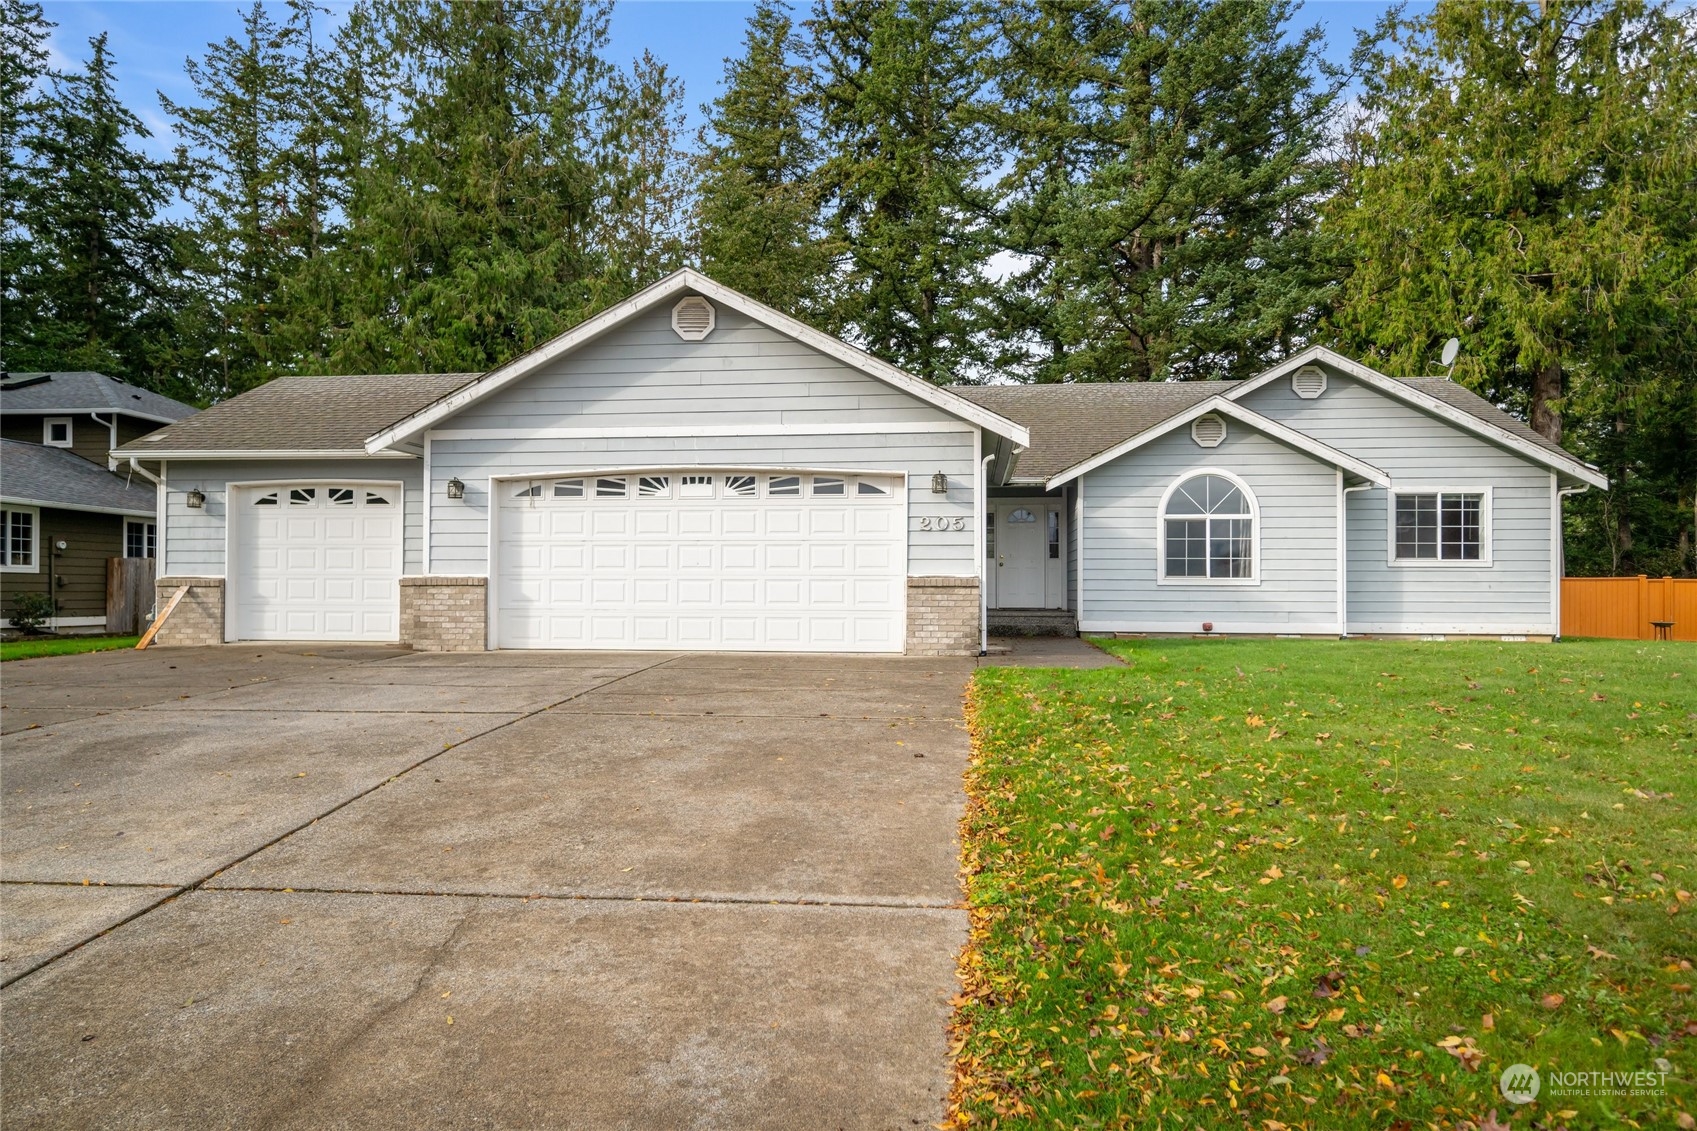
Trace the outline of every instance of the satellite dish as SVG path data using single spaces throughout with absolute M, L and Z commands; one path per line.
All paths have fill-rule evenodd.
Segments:
M 1447 369 L 1452 367 L 1459 353 L 1460 343 L 1458 338 L 1452 337 L 1446 341 L 1441 354 L 1441 365 Z

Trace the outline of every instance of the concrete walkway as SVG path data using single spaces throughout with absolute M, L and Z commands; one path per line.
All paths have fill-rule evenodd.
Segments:
M 510 653 L 424 656 L 384 649 L 233 647 L 102 654 L 10 663 L 0 673 L 4 750 L 0 879 L 0 1121 L 15 1128 L 924 1127 L 940 1120 L 950 1077 L 944 1032 L 966 920 L 959 902 L 956 834 L 967 745 L 959 704 L 971 661 L 808 656 Z

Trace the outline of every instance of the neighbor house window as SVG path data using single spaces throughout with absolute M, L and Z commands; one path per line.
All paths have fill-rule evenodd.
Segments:
M 154 523 L 137 520 L 125 520 L 125 557 L 130 558 L 154 558 L 156 545 L 156 527 Z
M 1164 503 L 1160 519 L 1163 539 L 1162 578 L 1170 580 L 1253 580 L 1255 576 L 1255 504 L 1246 487 L 1222 474 L 1204 473 L 1180 481 L 1170 491 Z
M 35 572 L 37 568 L 36 549 L 37 514 L 31 510 L 9 508 L 0 511 L 0 568 L 11 570 Z
M 67 417 L 49 417 L 44 419 L 43 443 L 48 446 L 61 447 L 72 447 L 72 420 Z
M 1485 496 L 1483 492 L 1440 492 L 1397 494 L 1395 505 L 1395 559 L 1399 561 L 1480 561 L 1485 558 L 1484 539 Z

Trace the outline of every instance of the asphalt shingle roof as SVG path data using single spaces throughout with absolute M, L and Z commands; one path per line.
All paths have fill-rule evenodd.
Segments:
M 1447 378 L 1435 377 L 1431 378 L 1401 378 L 1402 383 L 1442 401 L 1451 407 L 1459 409 L 1479 419 L 1512 433 L 1518 438 L 1529 441 L 1550 452 L 1572 458 L 1578 458 L 1513 416 L 1466 388 Z
M 0 439 L 0 496 L 7 500 L 52 505 L 62 505 L 141 514 L 154 514 L 156 502 L 154 486 L 139 479 L 131 481 L 67 450 L 10 439 Z
M 9 373 L 0 384 L 0 411 L 42 413 L 120 412 L 173 421 L 184 419 L 197 411 L 194 407 L 96 372 L 76 371 L 47 373 Z
M 1031 432 L 1030 448 L 1018 457 L 1013 474 L 1019 480 L 1047 479 L 1155 425 L 1209 397 L 1226 392 L 1237 383 L 1222 381 L 1190 382 L 1133 382 L 1015 385 L 953 386 L 951 390 L 987 409 L 1026 426 Z
M 265 451 L 351 451 L 363 449 L 365 439 L 478 377 L 479 373 L 282 377 L 118 448 L 121 454 L 143 456 L 158 452 Z

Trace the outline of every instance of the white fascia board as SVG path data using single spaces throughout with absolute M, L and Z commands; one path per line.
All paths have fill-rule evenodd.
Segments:
M 1391 478 L 1380 469 L 1231 401 L 1219 394 L 1174 415 L 1166 420 L 1048 479 L 1046 484 L 1051 490 L 1110 462 L 1209 413 L 1217 413 L 1263 433 L 1271 438 L 1377 486 L 1391 487 Z
M 1222 395 L 1234 401 L 1315 361 L 1324 362 L 1388 396 L 1401 400 L 1547 467 L 1563 472 L 1588 485 L 1606 489 L 1609 481 L 1600 471 L 1573 456 L 1557 454 L 1463 410 L 1322 346 L 1314 346 L 1260 374 L 1242 382 Z
M 597 315 L 534 350 L 490 372 L 469 385 L 412 414 L 366 441 L 366 452 L 374 453 L 412 438 L 438 422 L 682 292 L 695 292 L 741 313 L 859 371 L 891 385 L 950 414 L 1028 446 L 1029 430 L 953 393 L 914 376 L 717 283 L 687 267 Z
M 103 507 L 25 498 L 8 495 L 0 498 L 0 502 L 11 505 L 109 515 L 142 518 L 153 518 L 155 512 L 151 510 Z
M 309 450 L 287 449 L 282 450 L 240 449 L 233 450 L 135 451 L 124 448 L 111 454 L 125 459 L 166 460 L 254 460 L 261 459 L 282 460 L 379 459 L 419 459 L 418 455 L 408 451 L 386 450 L 370 452 L 362 448 L 343 450 Z

